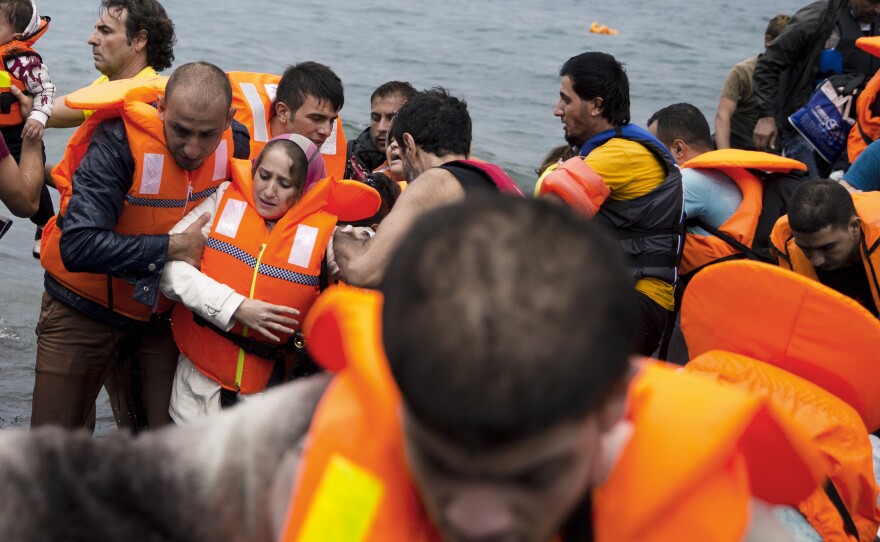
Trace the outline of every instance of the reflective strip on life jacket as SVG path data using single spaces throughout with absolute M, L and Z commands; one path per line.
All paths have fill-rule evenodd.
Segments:
M 746 523 L 748 502 L 752 495 L 772 503 L 794 503 L 813 492 L 820 469 L 815 452 L 807 446 L 804 436 L 768 406 L 765 399 L 659 366 L 647 366 L 635 380 L 630 391 L 630 416 L 638 428 L 608 482 L 594 493 L 595 528 L 599 542 L 690 540 L 738 541 Z M 338 373 L 320 401 L 308 437 L 308 444 L 300 463 L 281 540 L 285 542 L 323 540 L 354 540 L 372 542 L 437 541 L 439 536 L 425 512 L 406 465 L 399 415 L 400 396 L 384 356 L 381 341 L 381 294 L 347 287 L 331 287 L 315 303 L 303 326 L 313 355 L 324 366 Z M 345 495 L 345 483 L 353 483 L 357 496 Z
M 58 216 L 64 216 L 73 190 L 73 176 L 86 152 L 93 133 L 104 120 L 113 117 L 122 117 L 128 142 L 135 164 L 131 185 L 115 228 L 116 233 L 130 235 L 165 235 L 185 214 L 216 189 L 228 176 L 228 150 L 232 144 L 231 130 L 226 130 L 215 152 L 195 171 L 187 171 L 177 166 L 165 143 L 163 124 L 153 104 L 162 92 L 167 78 L 114 81 L 82 89 L 68 95 L 67 104 L 75 108 L 87 108 L 97 110 L 72 136 L 62 160 L 53 171 L 52 175 L 61 196 Z M 95 273 L 72 273 L 65 268 L 60 253 L 61 232 L 55 219 L 46 225 L 41 243 L 41 264 L 56 281 L 77 294 L 132 319 L 146 321 L 154 311 L 160 313 L 171 309 L 172 302 L 160 294 L 157 306 L 148 306 L 134 299 L 134 286 L 128 280 Z
M 381 199 L 373 189 L 360 182 L 324 179 L 303 195 L 271 229 L 255 209 L 250 161 L 233 160 L 233 181 L 223 194 L 207 241 L 200 268 L 204 274 L 230 287 L 243 296 L 297 309 L 302 317 L 307 314 L 319 293 L 321 268 L 326 247 L 333 233 L 339 215 L 335 211 L 361 219 L 376 213 Z M 254 353 L 246 352 L 231 340 L 196 322 L 190 310 L 178 303 L 172 315 L 172 331 L 179 348 L 199 370 L 225 388 L 247 394 L 263 391 L 268 384 L 274 365 Z M 260 342 L 269 341 L 237 322 L 229 332 Z M 288 370 L 295 360 L 292 350 L 286 365 Z M 291 337 L 282 335 L 282 343 Z

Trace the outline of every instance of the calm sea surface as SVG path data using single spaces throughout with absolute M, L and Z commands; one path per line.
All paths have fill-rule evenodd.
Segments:
M 442 3 L 396 0 L 377 2 L 322 0 L 167 0 L 163 3 L 175 23 L 178 39 L 175 64 L 204 59 L 226 69 L 280 73 L 288 64 L 311 59 L 330 65 L 345 83 L 346 103 L 342 113 L 347 134 L 352 138 L 368 123 L 370 92 L 388 79 L 408 80 L 419 88 L 441 85 L 466 98 L 474 122 L 474 153 L 506 168 L 525 189 L 534 185 L 534 170 L 548 149 L 562 143 L 561 124 L 552 114 L 559 86 L 558 69 L 567 58 L 584 51 L 599 50 L 611 53 L 626 65 L 630 79 L 633 121 L 642 125 L 655 110 L 672 103 L 686 101 L 698 106 L 712 122 L 723 78 L 733 64 L 759 52 L 767 20 L 777 13 L 791 13 L 808 2 L 801 0 L 760 1 L 622 0 L 616 2 L 512 0 L 448 0 Z M 28 427 L 35 351 L 34 329 L 42 290 L 42 269 L 30 254 L 34 225 L 20 218 L 0 242 L 0 427 Z M 97 77 L 86 40 L 97 16 L 97 0 L 37 0 L 40 12 L 53 18 L 50 31 L 36 44 L 61 95 L 86 85 Z M 45 137 L 49 159 L 57 162 L 72 131 L 53 130 Z M 112 431 L 114 427 L 104 395 L 99 400 L 98 434 Z M 594 20 L 621 31 L 617 36 L 592 35 L 587 30 Z M 10 215 L 0 203 L 0 213 Z

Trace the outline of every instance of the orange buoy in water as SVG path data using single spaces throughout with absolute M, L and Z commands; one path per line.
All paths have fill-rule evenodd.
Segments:
M 600 25 L 597 21 L 593 21 L 590 27 L 590 33 L 609 35 L 618 35 L 618 30 L 610 28 L 605 25 Z

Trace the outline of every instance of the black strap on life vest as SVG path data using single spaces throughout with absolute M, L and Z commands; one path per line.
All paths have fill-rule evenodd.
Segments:
M 839 493 L 836 488 L 831 479 L 828 479 L 824 485 L 823 488 L 829 499 L 835 507 L 843 520 L 845 533 L 852 536 L 858 541 L 859 537 L 857 528 Z
M 739 251 L 747 258 L 751 260 L 767 263 L 773 263 L 755 252 L 751 248 L 740 242 L 731 236 L 712 226 L 698 219 L 693 221 L 694 226 L 695 225 L 706 230 L 716 237 L 720 239 Z
M 267 383 L 267 388 L 282 384 L 288 380 L 318 373 L 321 369 L 308 354 L 305 348 L 305 341 L 301 332 L 296 332 L 286 343 L 277 345 L 258 341 L 251 337 L 246 337 L 226 331 L 212 324 L 199 315 L 193 313 L 194 322 L 198 325 L 209 329 L 228 340 L 240 348 L 246 353 L 273 362 L 273 368 Z M 237 391 L 221 388 L 220 402 L 222 408 L 233 406 L 239 401 Z M 289 373 L 286 366 L 287 361 L 292 355 L 294 359 Z

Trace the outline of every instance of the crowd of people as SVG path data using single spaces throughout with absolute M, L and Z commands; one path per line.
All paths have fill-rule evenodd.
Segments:
M 629 79 L 621 61 L 603 52 L 584 52 L 561 63 L 555 109 L 564 139 L 538 169 L 534 198 L 528 198 L 502 168 L 472 156 L 472 125 L 466 101 L 440 86 L 425 91 L 392 79 L 372 92 L 370 125 L 349 141 L 342 130 L 343 81 L 326 65 L 307 60 L 270 74 L 230 71 L 203 61 L 174 66 L 174 25 L 158 0 L 102 0 L 90 43 L 100 78 L 58 99 L 36 46 L 49 24 L 32 0 L 0 0 L 0 52 L 11 83 L 0 107 L 0 198 L 16 216 L 33 217 L 45 286 L 37 328 L 31 432 L 0 432 L 0 534 L 8 540 L 490 541 L 875 540 L 880 520 L 880 373 L 877 369 L 880 290 L 880 117 L 873 107 L 880 42 L 880 0 L 818 0 L 791 16 L 774 16 L 766 29 L 764 53 L 736 65 L 724 83 L 713 133 L 702 111 L 687 102 L 664 106 L 641 127 L 631 119 Z M 857 94 L 847 152 L 825 161 L 787 120 L 826 79 Z M 59 164 L 43 164 L 42 133 L 56 127 L 77 127 Z M 105 386 L 120 433 L 94 441 L 95 400 Z M 60 193 L 56 214 L 48 188 Z

